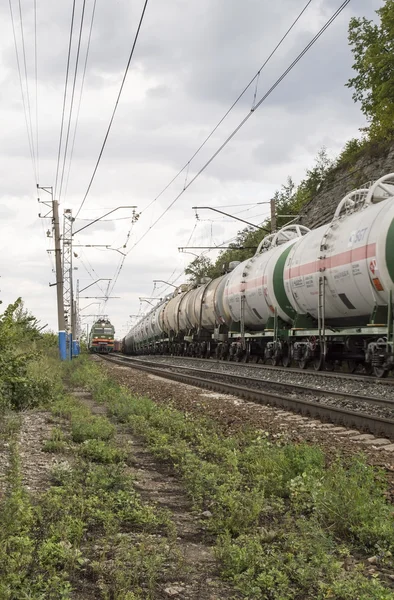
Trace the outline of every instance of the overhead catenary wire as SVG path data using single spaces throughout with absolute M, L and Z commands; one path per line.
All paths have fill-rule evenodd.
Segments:
M 80 255 L 79 258 L 83 267 L 93 281 L 96 279 L 100 279 L 99 275 L 98 274 L 93 267 L 88 259 L 85 254 L 85 259 L 88 263 L 90 267 L 91 270 L 89 270 L 84 261 L 82 255 Z M 101 284 L 97 282 L 97 285 L 101 292 L 101 293 L 105 294 Z
M 37 175 L 35 166 L 35 162 L 33 152 L 33 139 L 31 138 L 29 126 L 28 116 L 24 90 L 23 85 L 21 69 L 19 57 L 18 47 L 16 33 L 14 15 L 12 7 L 12 2 L 13 1 L 9 0 L 9 5 L 10 13 L 13 35 L 15 50 L 18 74 L 20 86 L 23 109 L 28 140 L 29 149 L 33 171 L 34 180 L 37 184 Z
M 179 269 L 179 267 L 175 267 L 171 274 L 167 277 L 166 278 L 170 284 L 174 283 L 182 276 L 183 272 L 183 266 L 180 273 L 177 278 L 173 281 L 171 281 L 171 280 L 174 275 Z M 199 222 L 195 221 L 194 225 L 186 243 L 185 242 L 185 247 L 189 245 L 192 239 Z M 158 291 L 163 290 L 163 292 L 168 289 L 169 285 L 163 284 L 160 286 L 156 287 L 156 283 L 153 289 Z
M 178 173 L 144 210 L 147 210 L 170 186 L 184 170 L 186 168 L 187 170 L 182 194 L 190 185 L 194 179 L 191 182 L 187 183 L 187 178 L 191 161 L 192 161 L 205 145 L 228 115 L 233 109 L 249 88 L 256 78 L 259 78 L 261 70 L 263 69 L 281 45 L 313 0 L 308 0 L 308 1 L 302 10 L 296 18 L 260 68 L 256 75 L 250 81 L 215 127 L 203 142 L 184 166 Z M 113 286 L 111 288 L 111 294 L 125 262 L 125 258 L 124 256 L 116 274 Z M 143 239 L 141 237 L 133 246 L 127 254 Z M 157 220 L 149 227 L 148 232 L 159 221 Z M 78 215 L 84 203 L 86 195 L 77 214 Z M 256 107 L 253 107 L 253 112 Z
M 260 99 L 220 146 L 211 156 L 182 190 L 177 195 L 153 223 L 135 243 L 129 251 L 129 253 L 140 243 L 174 205 L 178 200 L 206 169 L 213 161 L 217 156 L 227 145 L 249 119 L 285 78 L 308 51 L 350 2 L 352 0 L 345 0 L 320 30 L 304 48 L 276 81 Z
M 187 170 L 184 185 L 185 190 L 187 187 L 187 178 L 190 164 L 203 148 L 216 131 L 242 98 L 256 79 L 258 81 L 261 72 L 271 59 L 300 19 L 305 12 L 313 0 L 309 0 L 306 4 L 269 55 L 259 69 L 226 112 L 193 154 L 185 164 L 171 180 L 161 191 L 145 208 L 142 212 L 147 210 L 160 198 L 182 173 L 186 168 Z M 257 91 L 257 85 L 256 87 L 255 94 Z
M 66 71 L 65 84 L 64 86 L 63 101 L 61 123 L 59 140 L 57 161 L 55 181 L 54 192 L 56 198 L 57 194 L 58 178 L 59 174 L 60 160 L 61 150 L 63 138 L 64 120 L 67 95 L 68 82 L 70 62 L 72 42 L 74 25 L 75 7 L 76 2 L 77 1 L 73 0 L 72 12 L 69 38 Z
M 38 66 L 37 43 L 37 0 L 34 0 L 34 59 L 35 69 L 34 67 L 35 81 L 35 114 L 36 136 L 36 166 L 37 184 L 40 180 L 39 159 L 39 122 L 38 113 L 39 115 L 38 106 Z
M 99 166 L 103 154 L 116 112 L 127 76 L 138 38 L 148 2 L 148 0 L 145 0 L 144 3 L 139 22 L 125 70 L 120 87 L 115 104 L 103 142 L 91 177 L 88 186 L 76 215 L 77 218 L 84 205 L 90 190 Z
M 106 298 L 104 301 L 103 311 L 105 309 L 107 302 L 110 298 L 122 270 L 125 262 L 126 256 L 127 255 L 123 254 L 120 260 L 119 266 L 117 268 L 111 285 L 110 287 L 111 282 L 108 283 L 107 290 L 105 294 Z M 135 223 L 134 218 L 131 223 L 130 229 L 128 231 L 125 243 L 122 248 L 126 248 L 128 243 Z
M 97 0 L 94 0 L 93 5 L 90 23 L 89 32 L 86 51 L 83 70 L 79 97 L 77 110 L 75 122 L 72 142 L 68 169 L 65 187 L 64 197 L 66 197 L 67 193 L 70 174 L 71 170 L 78 125 L 83 93 L 87 67 L 88 59 L 90 51 L 90 46 L 94 20 L 96 8 L 96 4 Z
M 86 0 L 83 0 L 81 18 L 79 31 L 77 48 L 73 80 L 71 96 L 69 112 L 67 129 L 62 170 L 58 198 L 60 201 L 62 192 L 65 168 L 67 158 L 67 154 L 70 131 L 74 102 L 76 82 L 78 71 L 79 60 L 81 43 L 85 10 L 86 4 Z
M 30 96 L 28 78 L 27 70 L 26 53 L 24 34 L 23 20 L 22 13 L 21 0 L 18 0 L 19 9 L 20 25 L 22 45 L 22 52 L 23 58 L 26 87 L 27 106 L 28 110 L 29 124 L 32 143 L 32 149 L 36 182 L 38 181 L 37 172 L 36 159 L 36 155 L 34 145 L 34 136 L 33 131 L 31 111 Z

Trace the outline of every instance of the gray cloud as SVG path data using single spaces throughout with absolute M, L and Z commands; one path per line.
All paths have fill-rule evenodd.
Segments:
M 115 206 L 136 204 L 141 210 L 158 194 L 201 143 L 277 43 L 305 2 L 291 0 L 263 3 L 258 0 L 223 0 L 191 2 L 149 3 L 135 55 L 98 173 L 87 201 L 77 226 L 85 224 Z M 152 279 L 176 278 L 192 255 L 179 256 L 176 249 L 187 242 L 195 224 L 192 206 L 202 204 L 218 205 L 265 201 L 291 175 L 299 181 L 323 144 L 335 154 L 365 121 L 344 85 L 351 74 L 352 57 L 347 44 L 347 24 L 351 15 L 373 16 L 381 1 L 359 0 L 348 8 L 181 199 L 130 254 L 119 277 L 115 293 L 123 299 L 110 301 L 106 309 L 119 328 L 139 309 L 138 297 L 152 292 Z M 7 259 L 1 271 L 1 298 L 7 302 L 22 294 L 31 310 L 56 328 L 55 291 L 47 285 L 52 280 L 51 259 L 45 256 L 49 241 L 44 237 L 51 221 L 38 221 L 37 193 L 34 187 L 7 4 L 0 5 L 1 59 L 0 117 L 3 124 L 0 134 L 0 214 L 4 229 L 0 250 Z M 67 195 L 59 210 L 71 206 L 75 211 L 80 204 L 94 166 L 123 73 L 143 2 L 98 2 L 73 161 Z M 44 0 L 38 4 L 38 80 L 40 152 L 40 184 L 54 185 L 71 8 L 71 4 Z M 339 4 L 339 0 L 315 0 L 285 43 L 260 76 L 257 97 L 264 93 Z M 77 275 L 87 286 L 92 278 L 113 277 L 121 256 L 116 253 L 89 248 L 78 250 Z M 186 182 L 194 175 L 250 109 L 254 91 L 252 87 L 190 166 Z M 130 226 L 128 221 L 99 222 L 77 236 L 80 243 L 123 245 Z M 129 250 L 185 185 L 185 172 L 150 209 L 144 212 L 130 235 Z M 198 223 L 190 245 L 218 244 L 235 235 L 241 224 L 215 221 Z M 34 128 L 34 44 L 32 7 L 23 2 L 27 62 Z M 81 60 L 84 56 L 92 1 L 88 1 Z M 78 77 L 76 105 L 80 94 Z

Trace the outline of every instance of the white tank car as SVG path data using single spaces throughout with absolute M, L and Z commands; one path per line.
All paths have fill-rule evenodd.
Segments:
M 243 316 L 245 327 L 253 331 L 263 330 L 270 317 L 274 316 L 276 303 L 273 282 L 276 276 L 277 264 L 281 256 L 290 249 L 295 240 L 310 232 L 308 228 L 298 225 L 290 225 L 280 230 L 277 234 L 267 236 L 259 246 L 254 256 L 238 265 L 227 277 L 224 290 L 223 301 L 225 312 L 230 314 L 232 322 L 240 322 Z M 286 317 L 285 312 L 277 305 L 279 316 Z
M 296 314 L 308 314 L 318 319 L 319 289 L 319 281 L 324 274 L 324 309 L 326 321 L 339 325 L 343 322 L 346 326 L 364 321 L 371 315 L 376 305 L 387 305 L 389 301 L 389 292 L 394 289 L 394 175 L 389 175 L 380 179 L 369 189 L 356 190 L 344 198 L 338 207 L 332 222 L 311 232 L 306 236 L 292 244 L 285 259 L 283 271 L 285 294 L 276 293 L 276 300 L 289 323 Z M 279 260 L 283 261 L 284 253 Z
M 370 187 L 352 192 L 341 201 L 331 223 L 312 231 L 300 225 L 291 225 L 264 239 L 253 257 L 239 264 L 233 271 L 202 286 L 189 290 L 184 286 L 179 287 L 172 298 L 166 299 L 130 331 L 126 340 L 131 336 L 139 343 L 145 343 L 152 338 L 158 338 L 162 332 L 170 338 L 175 334 L 187 335 L 203 329 L 211 332 L 218 325 L 229 325 L 231 334 L 231 322 L 243 322 L 245 329 L 256 333 L 264 329 L 269 319 L 276 314 L 291 327 L 297 315 L 308 315 L 317 320 L 324 313 L 325 322 L 333 326 L 367 324 L 376 306 L 390 305 L 390 292 L 394 292 L 394 173 L 380 179 Z
M 161 303 L 154 307 L 149 313 L 146 317 L 147 323 L 148 336 L 152 339 L 154 339 L 161 335 L 162 331 L 162 325 L 161 314 L 163 310 L 163 303 Z
M 186 331 L 190 326 L 185 309 L 184 303 L 187 292 L 183 289 L 187 286 L 182 286 L 174 292 L 175 295 L 165 304 L 162 315 L 163 331 L 169 335 L 171 332 L 178 333 L 181 331 Z
M 222 276 L 187 292 L 182 302 L 183 311 L 184 310 L 189 329 L 199 330 L 203 329 L 213 332 L 215 325 L 226 322 L 225 316 L 223 312 L 222 304 L 218 302 L 218 298 L 223 294 L 223 289 L 224 279 L 228 276 Z

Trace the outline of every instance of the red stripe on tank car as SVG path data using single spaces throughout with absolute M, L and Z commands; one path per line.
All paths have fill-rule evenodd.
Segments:
M 291 267 L 285 271 L 284 278 L 286 280 L 292 279 L 297 277 L 309 275 L 318 272 L 323 269 L 325 270 L 336 267 L 354 263 L 375 256 L 376 252 L 376 243 L 372 243 L 367 245 L 350 250 L 325 258 L 301 265 Z
M 225 288 L 225 295 L 227 295 L 242 292 L 253 289 L 257 288 L 267 283 L 267 276 L 258 277 L 242 283 L 239 283 L 230 288 L 229 287 Z

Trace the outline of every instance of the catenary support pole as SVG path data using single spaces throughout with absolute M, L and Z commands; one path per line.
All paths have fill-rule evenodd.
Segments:
M 66 337 L 64 312 L 63 293 L 63 276 L 61 250 L 60 230 L 59 213 L 59 204 L 57 200 L 52 199 L 53 219 L 53 223 L 55 243 L 55 255 L 56 277 L 57 298 L 58 320 L 58 327 L 59 355 L 61 360 L 66 360 Z
M 77 328 L 77 304 L 76 300 L 73 300 L 72 325 L 72 353 L 73 357 L 74 357 L 78 356 L 79 352 L 78 351 Z
M 277 228 L 277 223 L 276 208 L 276 204 L 275 199 L 271 199 L 270 201 L 271 217 L 271 233 L 272 233 L 276 232 Z

